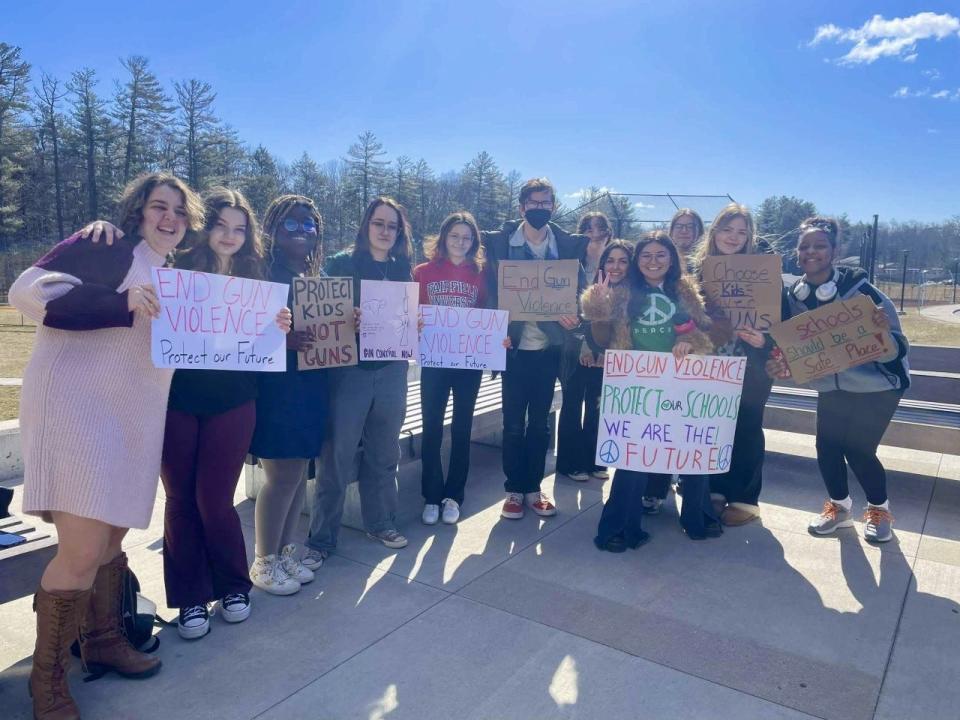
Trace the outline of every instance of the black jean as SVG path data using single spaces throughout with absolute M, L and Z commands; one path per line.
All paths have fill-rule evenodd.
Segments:
M 649 494 L 648 484 L 655 481 L 660 483 L 665 477 L 668 481 L 671 476 L 618 469 L 614 473 L 609 497 L 604 505 L 597 532 L 597 542 L 602 545 L 615 535 L 623 535 L 627 545 L 637 540 L 641 531 L 643 511 L 642 497 Z M 710 502 L 708 475 L 684 475 L 684 490 L 679 523 L 691 535 L 704 535 L 707 524 L 716 524 L 720 521 L 713 513 Z
M 556 465 L 557 472 L 567 474 L 579 471 L 588 473 L 602 468 L 595 464 L 596 447 L 600 416 L 599 404 L 602 387 L 603 369 L 578 365 L 570 376 L 562 384 L 562 402 L 558 424 L 557 460 Z
M 439 504 L 445 498 L 453 499 L 459 504 L 463 503 L 465 486 L 469 469 L 470 443 L 474 409 L 482 377 L 482 371 L 444 368 L 423 368 L 421 372 L 420 388 L 423 431 L 421 452 L 422 460 L 422 493 L 426 504 Z M 444 417 L 451 391 L 453 395 L 453 413 L 451 429 L 451 450 L 446 482 L 444 480 L 441 453 Z
M 887 501 L 885 470 L 875 453 L 903 394 L 902 390 L 860 393 L 837 390 L 819 393 L 817 407 L 816 449 L 819 468 L 831 499 L 840 500 L 848 497 L 847 462 L 855 474 L 870 504 L 879 505 Z
M 710 490 L 724 496 L 728 502 L 736 502 L 753 505 L 758 504 L 762 486 L 762 472 L 765 453 L 765 439 L 762 426 L 765 404 L 770 394 L 773 382 L 760 364 L 748 360 L 746 369 L 729 470 L 725 473 L 710 475 Z
M 544 350 L 534 351 L 520 350 L 508 353 L 506 370 L 502 377 L 503 439 L 503 469 L 506 479 L 504 486 L 507 492 L 530 493 L 539 491 L 545 469 L 546 453 L 549 446 L 549 414 L 559 370 L 560 353 L 558 348 L 551 347 Z

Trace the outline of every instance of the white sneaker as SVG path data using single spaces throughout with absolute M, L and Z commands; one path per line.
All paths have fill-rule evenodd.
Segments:
M 572 471 L 574 472 L 565 473 L 567 477 L 577 482 L 588 482 L 590 478 L 590 474 L 584 471 Z
M 200 605 L 180 608 L 177 626 L 179 635 L 184 639 L 191 640 L 198 639 L 203 637 L 210 632 L 210 622 L 208 609 L 206 605 Z
M 301 585 L 298 581 L 287 574 L 276 555 L 269 555 L 265 556 L 257 556 L 250 569 L 250 578 L 252 583 L 260 589 L 271 594 L 280 595 L 290 595 L 299 591 Z
M 221 615 L 226 622 L 233 623 L 238 623 L 244 621 L 249 617 L 251 610 L 249 595 L 245 593 L 231 593 L 223 597 L 218 603 Z
M 442 505 L 443 509 L 442 514 L 442 519 L 445 524 L 455 524 L 458 522 L 460 515 L 460 510 L 459 505 L 454 499 L 447 498 L 442 501 Z
M 297 555 L 297 546 L 291 543 L 282 548 L 280 556 L 280 563 L 287 574 L 301 584 L 306 584 L 314 580 L 315 576 L 313 572 L 305 567 Z
M 430 503 L 424 505 L 422 516 L 422 522 L 427 525 L 433 525 L 438 522 L 440 511 L 440 506 L 436 504 L 428 504 Z
M 307 548 L 301 560 L 301 564 L 308 569 L 315 572 L 320 569 L 329 554 L 326 550 L 316 550 L 311 548 Z
M 601 480 L 607 480 L 610 476 L 608 470 L 605 468 L 600 468 L 602 469 L 595 470 L 590 473 L 591 477 Z

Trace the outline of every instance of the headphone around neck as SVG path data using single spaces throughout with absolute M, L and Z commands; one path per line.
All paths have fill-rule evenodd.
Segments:
M 814 292 L 816 299 L 821 302 L 828 302 L 832 300 L 836 297 L 838 290 L 837 282 L 840 278 L 840 274 L 838 269 L 834 267 L 831 279 L 818 286 Z M 811 286 L 805 275 L 797 281 L 791 289 L 791 293 L 798 301 L 803 302 L 809 297 L 811 290 Z

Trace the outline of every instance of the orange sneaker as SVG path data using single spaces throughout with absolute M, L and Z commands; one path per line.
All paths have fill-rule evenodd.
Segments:
M 527 506 L 531 508 L 538 515 L 547 517 L 557 515 L 557 509 L 546 493 L 542 492 L 525 493 L 525 499 Z
M 523 498 L 523 494 L 519 493 L 508 492 L 502 508 L 501 513 L 502 517 L 509 519 L 521 519 L 524 515 Z

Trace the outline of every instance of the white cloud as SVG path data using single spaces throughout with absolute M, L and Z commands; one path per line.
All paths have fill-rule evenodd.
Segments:
M 920 73 L 931 80 L 938 80 L 941 76 L 939 70 L 935 68 L 924 70 Z
M 941 132 L 937 129 L 933 128 L 929 128 L 926 130 L 927 134 L 933 135 L 937 135 Z
M 564 195 L 565 199 L 581 202 L 587 199 L 591 194 L 591 188 L 582 188 L 574 192 Z M 598 196 L 607 193 L 617 193 L 616 189 L 604 186 L 596 189 L 596 193 Z
M 928 98 L 938 100 L 947 100 L 956 101 L 960 100 L 960 88 L 952 92 L 949 90 L 940 90 L 935 92 L 928 87 L 916 90 L 912 90 L 907 86 L 901 86 L 890 96 L 897 99 L 914 98 Z
M 813 46 L 828 41 L 839 43 L 852 43 L 852 48 L 845 54 L 836 61 L 845 65 L 870 64 L 883 57 L 896 57 L 905 62 L 914 62 L 917 58 L 917 43 L 932 39 L 941 40 L 953 36 L 960 36 L 960 18 L 944 13 L 922 12 L 909 17 L 888 19 L 876 14 L 859 28 L 841 28 L 831 23 L 818 27 L 809 45 Z
M 642 212 L 643 211 L 653 209 L 656 207 L 652 204 L 647 204 L 641 201 L 633 203 L 634 208 Z

